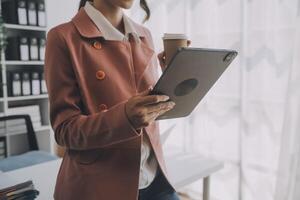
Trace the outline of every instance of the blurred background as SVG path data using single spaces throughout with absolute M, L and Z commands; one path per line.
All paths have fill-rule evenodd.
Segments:
M 162 37 L 164 33 L 186 33 L 192 42 L 191 47 L 216 48 L 227 48 L 237 50 L 240 54 L 209 93 L 200 103 L 190 116 L 182 119 L 162 120 L 160 124 L 162 131 L 175 124 L 175 127 L 163 147 L 176 145 L 183 153 L 196 153 L 206 158 L 213 159 L 224 163 L 224 168 L 213 175 L 211 181 L 211 200 L 300 200 L 300 105 L 300 0 L 148 0 L 151 12 L 151 18 L 144 25 L 150 29 L 154 40 L 156 53 L 161 52 L 163 48 Z M 50 129 L 47 116 L 47 97 L 40 93 L 38 97 L 16 99 L 12 97 L 4 98 L 1 104 L 3 111 L 9 113 L 9 108 L 27 105 L 40 105 L 42 126 L 38 132 L 47 132 L 43 135 L 37 133 L 40 148 L 51 153 L 55 152 L 53 146 L 54 142 L 52 134 L 47 135 Z M 69 20 L 76 14 L 79 1 L 69 0 L 45 0 L 47 26 L 39 34 L 43 35 L 52 27 Z M 202 181 L 200 180 L 181 189 L 191 199 L 198 199 L 202 191 Z M 125 12 L 137 22 L 141 23 L 145 14 L 136 0 L 134 6 Z M 7 67 L 6 70 L 16 69 L 22 71 L 19 63 L 12 63 L 13 67 Z M 34 63 L 41 66 L 43 63 Z
M 194 47 L 221 48 L 237 49 L 239 53 L 238 57 L 192 114 L 188 118 L 167 121 L 162 124 L 166 126 L 170 123 L 178 123 L 177 127 L 170 137 L 166 145 L 171 143 L 181 145 L 184 151 L 200 153 L 204 156 L 225 162 L 225 168 L 213 176 L 211 189 L 213 199 L 226 200 L 300 200 L 300 165 L 299 161 L 300 127 L 300 6 L 300 0 L 158 0 L 149 1 L 152 13 L 150 21 L 145 24 L 151 30 L 155 40 L 157 51 L 162 49 L 162 36 L 164 32 L 187 33 Z M 136 5 L 130 12 L 131 16 L 139 21 L 143 18 L 143 13 Z M 193 192 L 199 192 L 201 181 L 188 187 Z

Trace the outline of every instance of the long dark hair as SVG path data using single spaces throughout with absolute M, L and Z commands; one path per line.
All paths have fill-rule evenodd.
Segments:
M 151 13 L 148 5 L 146 1 L 147 0 L 140 0 L 140 6 L 146 13 L 146 15 L 143 20 L 143 23 L 147 21 L 148 20 L 149 20 Z M 79 9 L 84 6 L 87 1 L 91 1 L 91 2 L 94 0 L 80 0 Z

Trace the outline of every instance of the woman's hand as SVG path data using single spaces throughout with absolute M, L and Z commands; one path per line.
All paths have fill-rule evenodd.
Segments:
M 165 51 L 160 52 L 157 56 L 161 67 L 163 70 L 164 70 L 166 66 L 165 59 L 166 59 L 165 56 Z M 188 40 L 187 42 L 187 46 L 190 46 L 191 42 L 191 40 Z
M 151 89 L 147 89 L 139 94 L 130 98 L 126 104 L 125 107 L 126 113 L 127 115 L 129 120 L 135 129 L 139 129 L 143 127 L 147 126 L 152 122 L 160 115 L 170 110 L 174 107 L 175 103 L 172 101 L 164 102 L 169 99 L 169 97 L 165 95 L 148 95 Z

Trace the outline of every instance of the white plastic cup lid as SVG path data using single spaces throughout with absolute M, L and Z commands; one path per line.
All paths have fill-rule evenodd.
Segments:
M 186 37 L 188 36 L 184 34 L 172 33 L 165 33 L 163 37 L 161 38 L 164 40 L 179 39 L 189 39 Z

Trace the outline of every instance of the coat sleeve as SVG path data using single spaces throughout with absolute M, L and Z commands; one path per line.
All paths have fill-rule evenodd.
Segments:
M 136 130 L 131 124 L 127 117 L 125 110 L 125 103 L 128 101 L 124 101 L 113 106 L 106 111 L 95 113 L 88 115 L 83 114 L 82 109 L 82 101 L 76 77 L 71 63 L 70 56 L 64 36 L 54 28 L 47 33 L 47 38 L 45 56 L 45 79 L 49 97 L 50 122 L 54 132 L 56 142 L 60 145 L 70 149 L 85 150 L 104 147 L 131 139 L 137 137 L 141 134 L 141 130 Z

